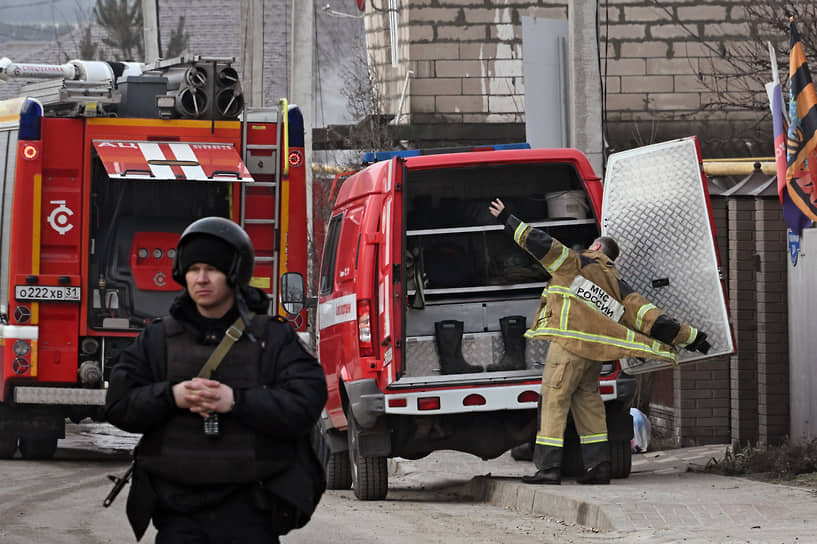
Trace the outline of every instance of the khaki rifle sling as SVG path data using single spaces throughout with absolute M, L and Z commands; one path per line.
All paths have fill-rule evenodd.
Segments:
M 199 372 L 198 377 L 209 379 L 233 345 L 234 343 L 238 341 L 243 334 L 245 326 L 243 319 L 239 316 L 233 324 L 225 331 L 225 335 L 213 351 L 204 365 Z M 251 314 L 250 319 L 252 319 L 255 314 Z

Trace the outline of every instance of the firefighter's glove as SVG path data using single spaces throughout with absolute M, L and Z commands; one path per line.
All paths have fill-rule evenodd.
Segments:
M 694 341 L 685 348 L 691 351 L 698 351 L 704 354 L 707 354 L 711 346 L 706 340 L 707 334 L 703 332 L 699 331 Z
M 504 225 L 507 221 L 508 218 L 511 214 L 510 210 L 508 209 L 507 204 L 496 218 L 496 220 L 499 224 Z

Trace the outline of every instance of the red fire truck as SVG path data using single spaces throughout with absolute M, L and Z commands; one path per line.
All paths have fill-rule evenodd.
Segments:
M 0 77 L 51 78 L 24 88 L 25 96 L 0 103 L 0 400 L 0 458 L 12 458 L 18 449 L 24 459 L 51 458 L 65 432 L 65 421 L 100 417 L 111 360 L 152 318 L 163 315 L 180 289 L 170 276 L 178 236 L 189 222 L 211 214 L 231 218 L 247 230 L 255 246 L 256 264 L 252 282 L 277 301 L 284 272 L 306 273 L 307 234 L 303 120 L 299 109 L 283 100 L 277 109 L 245 109 L 233 58 L 192 57 L 161 61 L 152 65 L 75 61 L 60 65 L 17 64 L 0 59 Z M 305 313 L 289 314 L 294 326 L 305 330 Z

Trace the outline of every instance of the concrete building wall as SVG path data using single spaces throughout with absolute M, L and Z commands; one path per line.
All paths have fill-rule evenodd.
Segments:
M 755 154 L 772 149 L 765 124 L 756 126 L 759 113 L 711 106 L 717 99 L 704 85 L 705 74 L 729 68 L 716 53 L 725 45 L 743 42 L 751 29 L 739 2 L 732 0 L 709 0 L 704 6 L 679 0 L 662 0 L 657 6 L 651 0 L 617 0 L 602 3 L 599 12 L 600 53 L 610 145 L 618 149 L 705 132 L 714 136 L 703 140 L 705 155 Z M 519 123 L 525 120 L 522 21 L 523 16 L 567 19 L 567 0 L 507 0 L 501 3 L 482 0 L 402 0 L 399 15 L 399 67 L 389 65 L 389 13 L 367 7 L 366 24 L 368 48 L 389 113 L 395 112 L 407 69 L 413 71 L 405 110 L 412 115 L 404 120 L 413 124 L 451 122 L 462 123 Z M 751 91 L 762 97 L 764 90 L 760 85 Z M 705 45 L 696 36 L 705 38 Z

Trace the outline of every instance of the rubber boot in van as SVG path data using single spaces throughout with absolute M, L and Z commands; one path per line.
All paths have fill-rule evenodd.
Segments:
M 442 374 L 452 374 L 482 372 L 484 367 L 468 364 L 464 359 L 462 353 L 462 339 L 464 324 L 462 321 L 452 320 L 444 320 L 435 323 L 435 338 L 440 364 Z
M 515 315 L 502 317 L 499 321 L 505 352 L 499 363 L 493 364 L 487 367 L 488 371 L 523 370 L 526 368 L 525 359 L 525 342 L 524 333 L 527 328 L 525 316 Z

